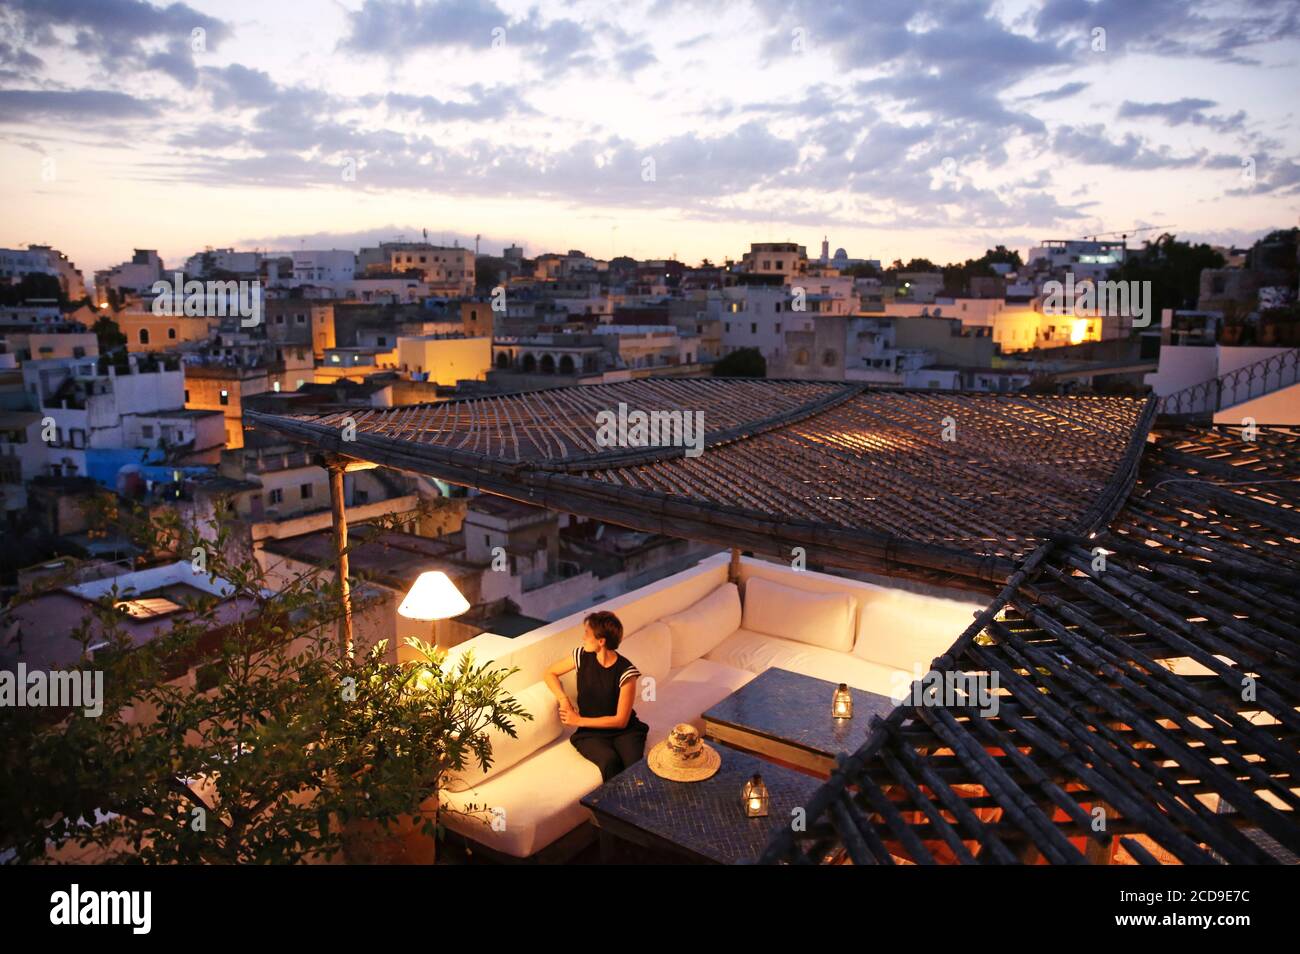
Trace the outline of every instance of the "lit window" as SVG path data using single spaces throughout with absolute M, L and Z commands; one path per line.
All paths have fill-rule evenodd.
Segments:
M 173 601 L 163 597 L 152 597 L 121 601 L 114 605 L 118 610 L 135 619 L 146 619 L 166 615 L 180 610 L 181 606 Z

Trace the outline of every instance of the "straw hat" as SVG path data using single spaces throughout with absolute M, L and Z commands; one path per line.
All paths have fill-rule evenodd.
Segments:
M 690 723 L 680 723 L 674 727 L 667 738 L 653 747 L 647 757 L 648 767 L 658 776 L 675 781 L 690 782 L 704 780 L 715 774 L 721 763 L 720 755 L 716 750 L 702 742 L 698 730 Z

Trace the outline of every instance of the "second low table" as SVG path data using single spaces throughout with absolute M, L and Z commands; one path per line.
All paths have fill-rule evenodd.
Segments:
M 853 752 L 866 741 L 873 714 L 885 718 L 897 705 L 890 697 L 852 688 L 853 716 L 844 720 L 831 717 L 832 696 L 837 684 L 778 668 L 770 668 L 702 714 L 707 738 L 828 776 L 834 767 L 836 754 Z

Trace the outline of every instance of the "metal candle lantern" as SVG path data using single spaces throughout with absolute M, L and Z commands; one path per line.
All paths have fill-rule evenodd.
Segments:
M 846 684 L 841 683 L 833 693 L 832 706 L 832 717 L 839 719 L 847 719 L 852 717 L 853 703 L 851 692 Z
M 742 804 L 747 817 L 764 817 L 768 816 L 769 792 L 760 774 L 755 773 L 751 779 L 746 782 L 742 790 Z

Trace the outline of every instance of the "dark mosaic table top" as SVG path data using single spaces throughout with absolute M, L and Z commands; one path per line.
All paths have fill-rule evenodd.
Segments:
M 708 742 L 721 754 L 721 766 L 712 778 L 695 782 L 672 782 L 653 774 L 644 758 L 580 800 L 583 805 L 600 816 L 608 816 L 695 855 L 716 863 L 739 864 L 756 861 L 779 825 L 791 824 L 793 808 L 806 806 L 813 793 L 824 783 L 815 778 L 759 759 L 724 745 Z M 741 789 L 756 771 L 761 773 L 770 795 L 768 817 L 750 818 L 743 813 Z
M 885 719 L 897 704 L 888 697 L 850 687 L 853 703 L 853 716 L 849 719 L 835 719 L 830 715 L 832 696 L 838 684 L 778 668 L 770 668 L 702 714 L 704 719 L 792 745 L 829 757 L 855 751 L 867 740 L 873 713 Z

